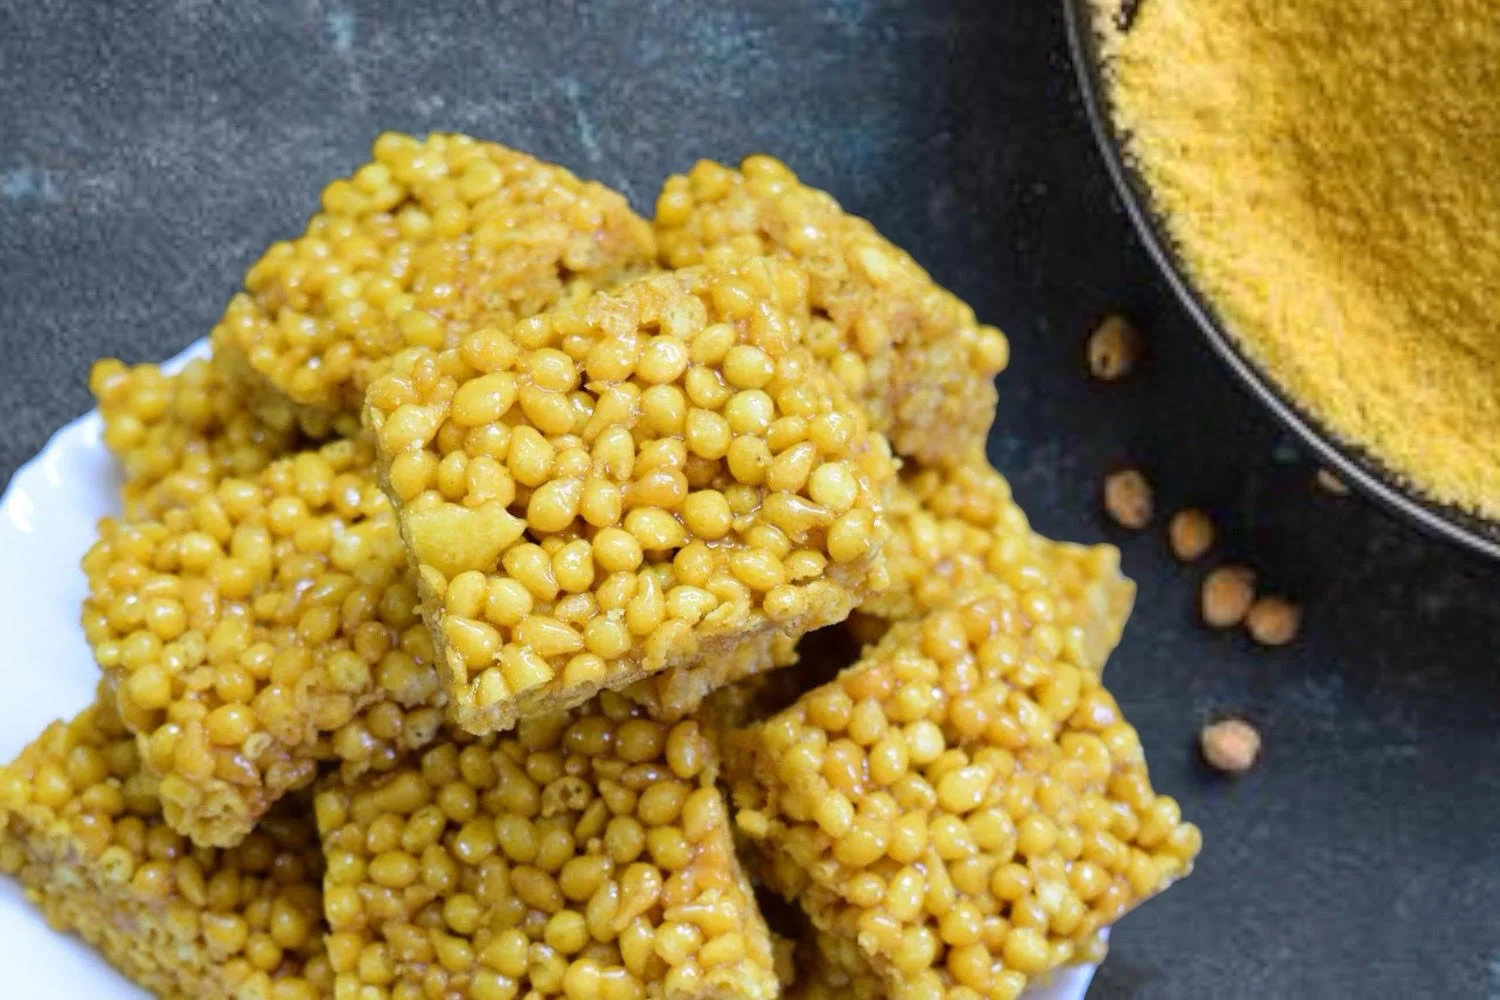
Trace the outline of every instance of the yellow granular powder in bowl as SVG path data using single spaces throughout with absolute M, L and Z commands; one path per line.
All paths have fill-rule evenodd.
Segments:
M 1120 0 L 1098 0 L 1098 22 L 1117 125 L 1192 278 L 1245 351 L 1283 390 L 1339 437 L 1367 451 L 1419 492 L 1483 516 L 1500 518 L 1500 109 L 1500 8 L 1491 0 L 1300 0 L 1143 0 L 1126 32 L 1112 21 Z

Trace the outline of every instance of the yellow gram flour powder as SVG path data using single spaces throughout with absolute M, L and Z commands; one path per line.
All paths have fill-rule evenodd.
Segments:
M 1143 0 L 1128 32 L 1117 29 L 1112 18 L 1120 0 L 1100 0 L 1099 20 L 1117 122 L 1197 285 L 1247 351 L 1286 391 L 1339 436 L 1364 448 L 1424 494 L 1489 517 L 1500 517 L 1500 98 L 1500 7 L 1492 0 Z

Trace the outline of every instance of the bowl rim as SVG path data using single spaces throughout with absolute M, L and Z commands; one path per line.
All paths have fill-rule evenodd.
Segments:
M 1429 533 L 1457 543 L 1490 558 L 1500 559 L 1500 523 L 1424 498 L 1405 485 L 1374 456 L 1353 445 L 1341 442 L 1279 388 L 1273 379 L 1243 352 L 1210 304 L 1200 296 L 1154 206 L 1148 186 L 1125 157 L 1123 139 L 1114 127 L 1093 18 L 1095 0 L 1062 0 L 1068 45 L 1087 119 L 1118 196 L 1134 226 L 1135 231 L 1159 270 L 1216 354 L 1239 380 L 1322 462 L 1350 486 Z

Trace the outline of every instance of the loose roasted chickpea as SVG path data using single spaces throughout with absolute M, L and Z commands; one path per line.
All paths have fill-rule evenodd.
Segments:
M 1112 519 L 1123 527 L 1134 529 L 1144 528 L 1150 520 L 1153 510 L 1152 490 L 1144 475 L 1137 470 L 1125 469 L 1108 475 L 1104 480 L 1103 497 L 1106 511 Z
M 1245 616 L 1245 626 L 1252 638 L 1261 645 L 1278 646 L 1288 644 L 1296 637 L 1300 626 L 1301 612 L 1299 608 L 1284 598 L 1272 596 L 1257 597 Z
M 1225 719 L 1204 727 L 1200 735 L 1200 745 L 1204 759 L 1215 769 L 1225 773 L 1238 774 L 1249 770 L 1258 760 L 1261 744 L 1260 734 L 1252 725 L 1241 719 Z
M 1175 513 L 1169 524 L 1169 541 L 1174 555 L 1183 562 L 1190 562 L 1202 557 L 1212 545 L 1214 540 L 1214 525 L 1205 512 L 1192 508 L 1186 508 Z
M 1242 566 L 1223 566 L 1212 570 L 1204 579 L 1201 591 L 1201 614 L 1205 623 L 1216 628 L 1226 628 L 1239 624 L 1245 617 L 1254 599 L 1254 573 Z
M 1115 313 L 1104 319 L 1094 330 L 1088 340 L 1087 355 L 1090 372 L 1097 379 L 1110 381 L 1124 377 L 1132 371 L 1141 352 L 1142 344 L 1139 332 L 1127 319 Z

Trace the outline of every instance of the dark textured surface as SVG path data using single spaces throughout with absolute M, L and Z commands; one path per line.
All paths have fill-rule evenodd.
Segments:
M 59 424 L 87 407 L 86 366 L 98 354 L 162 358 L 205 332 L 260 247 L 298 231 L 323 182 L 359 163 L 379 129 L 463 129 L 522 147 L 620 187 L 646 212 L 663 175 L 702 157 L 772 151 L 883 229 L 1012 336 L 1014 354 L 990 451 L 1039 527 L 1066 538 L 1118 541 L 1142 593 L 1108 677 L 1148 746 L 1156 779 L 1203 826 L 1208 845 L 1195 876 L 1123 923 L 1091 998 L 1500 997 L 1500 663 L 1500 574 L 1363 506 L 1311 488 L 1311 470 L 1213 360 L 1151 269 L 1116 206 L 1077 105 L 1054 4 L 771 0 L 733 5 L 654 2 L 248 4 L 191 0 L 155 5 L 0 0 L 0 475 L 8 476 Z M 1307 608 L 1305 636 L 1288 650 L 1260 651 L 1238 634 L 1210 634 L 1194 622 L 1197 571 L 1173 563 L 1158 527 L 1134 536 L 1105 527 L 1095 502 L 1100 474 L 1124 462 L 1141 466 L 1156 483 L 1159 509 L 1203 504 L 1221 521 L 1221 556 L 1246 560 Z M 1200 721 L 1221 708 L 1245 711 L 1265 725 L 1265 766 L 1237 783 L 1215 780 L 1198 766 L 1191 741 Z M 1101 313 L 1122 307 L 1149 332 L 1152 354 L 1140 375 L 1121 385 L 1090 384 L 1082 372 L 1082 339 Z

